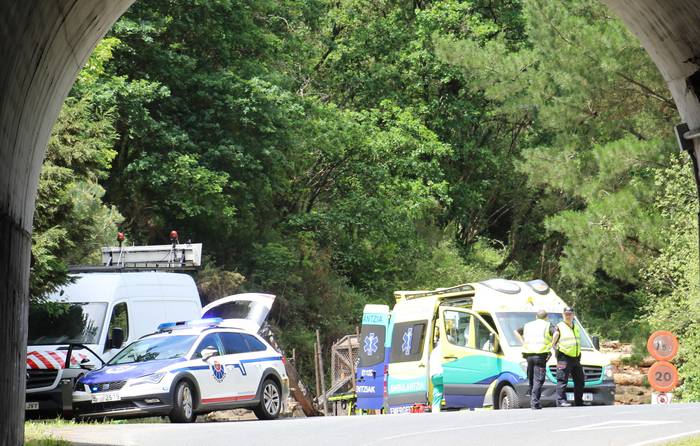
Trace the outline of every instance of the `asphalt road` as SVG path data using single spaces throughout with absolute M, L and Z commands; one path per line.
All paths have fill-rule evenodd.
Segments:
M 56 429 L 56 435 L 80 445 L 165 445 L 170 446 L 239 445 L 326 446 L 359 445 L 526 445 L 588 446 L 619 445 L 638 446 L 664 443 L 689 435 L 700 435 L 700 404 L 675 404 L 667 406 L 621 406 L 566 408 L 548 408 L 538 411 L 526 409 L 507 411 L 470 411 L 424 414 L 286 419 L 274 421 L 247 421 L 200 423 L 186 425 L 164 424 L 78 425 Z

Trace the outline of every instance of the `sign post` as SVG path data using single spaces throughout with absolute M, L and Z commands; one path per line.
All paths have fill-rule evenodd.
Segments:
M 652 365 L 647 374 L 649 383 L 655 391 L 652 394 L 652 404 L 669 404 L 672 400 L 672 392 L 678 384 L 679 375 L 675 366 L 669 362 L 677 354 L 679 346 L 677 338 L 670 331 L 657 331 L 650 336 L 647 342 L 647 348 L 649 352 L 657 361 Z

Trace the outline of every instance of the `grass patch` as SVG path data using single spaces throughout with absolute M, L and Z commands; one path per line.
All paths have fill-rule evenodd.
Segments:
M 25 422 L 25 446 L 70 446 L 69 442 L 59 438 L 50 432 L 51 428 L 61 425 L 70 423 L 69 421 L 59 419 L 55 420 L 29 421 Z
M 693 437 L 689 437 L 682 439 L 677 440 L 669 443 L 665 443 L 665 446 L 700 446 L 700 436 L 695 436 Z
M 149 417 L 145 418 L 138 418 L 118 420 L 110 420 L 106 423 L 117 424 L 150 424 L 165 423 L 169 423 L 169 420 L 167 418 L 155 417 Z
M 68 420 L 60 418 L 39 420 L 29 420 L 25 422 L 25 446 L 70 446 L 71 443 L 56 436 L 53 432 L 57 428 L 71 426 L 86 426 L 102 424 L 145 424 L 169 422 L 159 417 L 151 417 L 147 418 L 142 418 L 122 420 L 111 420 L 95 421 L 77 422 L 73 420 Z

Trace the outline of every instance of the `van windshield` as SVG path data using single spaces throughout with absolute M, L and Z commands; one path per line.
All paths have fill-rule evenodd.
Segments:
M 71 343 L 92 344 L 98 344 L 107 308 L 107 302 L 73 303 L 48 302 L 42 304 L 29 306 L 29 324 L 28 345 L 55 345 Z
M 180 358 L 186 355 L 198 337 L 194 335 L 178 335 L 180 336 L 149 337 L 133 342 L 107 363 L 110 365 L 132 363 Z
M 522 345 L 513 332 L 521 328 L 528 322 L 535 320 L 536 316 L 536 312 L 504 312 L 495 314 L 507 340 L 509 345 L 513 347 L 518 347 Z M 581 348 L 593 349 L 593 346 L 585 330 L 576 318 L 575 322 L 578 326 L 582 334 L 581 339 Z M 555 325 L 563 320 L 562 313 L 548 313 L 548 320 L 551 324 Z

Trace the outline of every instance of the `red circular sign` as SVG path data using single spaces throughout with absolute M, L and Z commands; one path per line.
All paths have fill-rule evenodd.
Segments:
M 662 404 L 666 404 L 670 401 L 668 401 L 668 397 L 666 393 L 659 393 L 657 396 L 657 403 Z
M 648 371 L 648 379 L 649 383 L 653 389 L 659 392 L 670 392 L 678 385 L 678 371 L 674 365 L 666 361 L 660 361 L 653 364 Z
M 677 354 L 679 346 L 677 338 L 670 331 L 655 331 L 649 338 L 647 342 L 647 348 L 650 354 L 656 359 L 662 361 L 667 361 L 672 359 Z

